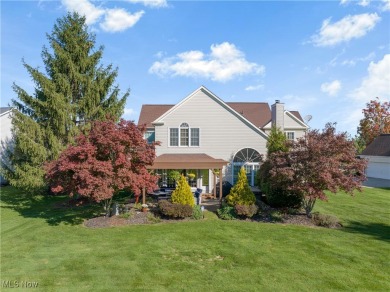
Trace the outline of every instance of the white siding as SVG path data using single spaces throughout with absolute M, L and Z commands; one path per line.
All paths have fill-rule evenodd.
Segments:
M 11 133 L 12 122 L 11 117 L 11 111 L 5 113 L 0 116 L 0 156 L 3 157 L 4 146 L 6 148 L 12 136 Z M 1 184 L 5 183 L 4 177 L 0 176 L 0 182 Z
M 11 113 L 10 111 L 0 116 L 0 140 L 3 141 L 7 139 L 11 138 L 11 125 L 12 127 L 11 120 Z
M 389 179 L 390 181 L 390 157 L 388 156 L 371 156 L 361 155 L 362 158 L 364 158 L 368 159 L 368 163 L 366 171 L 366 176 L 368 177 L 384 179 Z
M 252 148 L 256 150 L 261 154 L 266 154 L 266 138 L 248 125 L 204 92 L 200 90 L 189 99 L 168 115 L 163 119 L 164 125 L 155 127 L 156 131 L 156 141 L 161 141 L 161 146 L 157 146 L 156 153 L 158 155 L 169 153 L 204 153 L 214 158 L 223 159 L 227 161 L 231 161 L 236 152 L 244 148 Z M 188 123 L 191 128 L 200 128 L 200 147 L 169 147 L 169 128 L 178 128 L 182 122 Z M 231 172 L 229 169 L 225 175 L 225 179 L 231 181 Z

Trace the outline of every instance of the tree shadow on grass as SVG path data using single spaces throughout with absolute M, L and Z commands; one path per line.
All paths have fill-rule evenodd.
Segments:
M 65 196 L 32 196 L 27 194 L 12 187 L 8 186 L 9 187 L 2 187 L 0 199 L 2 209 L 10 209 L 15 211 L 25 218 L 44 218 L 48 224 L 55 226 L 63 223 L 67 225 L 76 225 L 80 224 L 85 220 L 99 215 L 99 209 L 101 212 L 101 207 L 97 205 L 75 206 L 70 206 L 66 204 L 69 200 L 69 198 Z
M 351 233 L 357 233 L 369 235 L 375 238 L 376 239 L 388 242 L 390 242 L 390 225 L 382 223 L 365 223 L 354 221 L 349 221 L 348 224 L 343 228 L 339 230 Z

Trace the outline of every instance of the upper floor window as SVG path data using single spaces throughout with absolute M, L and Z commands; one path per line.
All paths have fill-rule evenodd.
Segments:
M 182 123 L 179 128 L 170 128 L 169 133 L 169 146 L 181 146 L 185 147 L 192 146 L 199 146 L 200 134 L 200 129 L 198 128 L 190 128 L 190 126 L 186 123 Z
M 295 138 L 295 132 L 286 132 L 287 141 L 288 140 L 293 141 Z
M 147 130 L 144 135 L 144 138 L 147 140 L 148 144 L 152 144 L 150 143 L 155 142 L 155 131 L 153 130 Z
M 170 128 L 170 146 L 178 146 L 179 144 L 179 133 L 178 128 Z
M 180 146 L 189 146 L 189 125 L 186 123 L 182 123 L 180 126 Z

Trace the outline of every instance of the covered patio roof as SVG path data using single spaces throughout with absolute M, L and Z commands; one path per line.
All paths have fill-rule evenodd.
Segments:
M 222 159 L 216 159 L 208 155 L 203 153 L 197 154 L 163 154 L 155 158 L 153 165 L 148 167 L 150 169 L 222 169 L 224 165 L 228 165 L 228 162 Z

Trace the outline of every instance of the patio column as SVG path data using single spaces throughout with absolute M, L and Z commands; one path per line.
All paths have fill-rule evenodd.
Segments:
M 222 204 L 222 197 L 223 193 L 222 184 L 222 169 L 223 168 L 219 169 L 219 184 L 220 186 L 219 199 Z
M 213 179 L 214 185 L 213 194 L 215 200 L 216 198 L 216 188 L 217 184 L 216 179 L 216 173 L 213 169 L 212 174 L 213 172 Z

